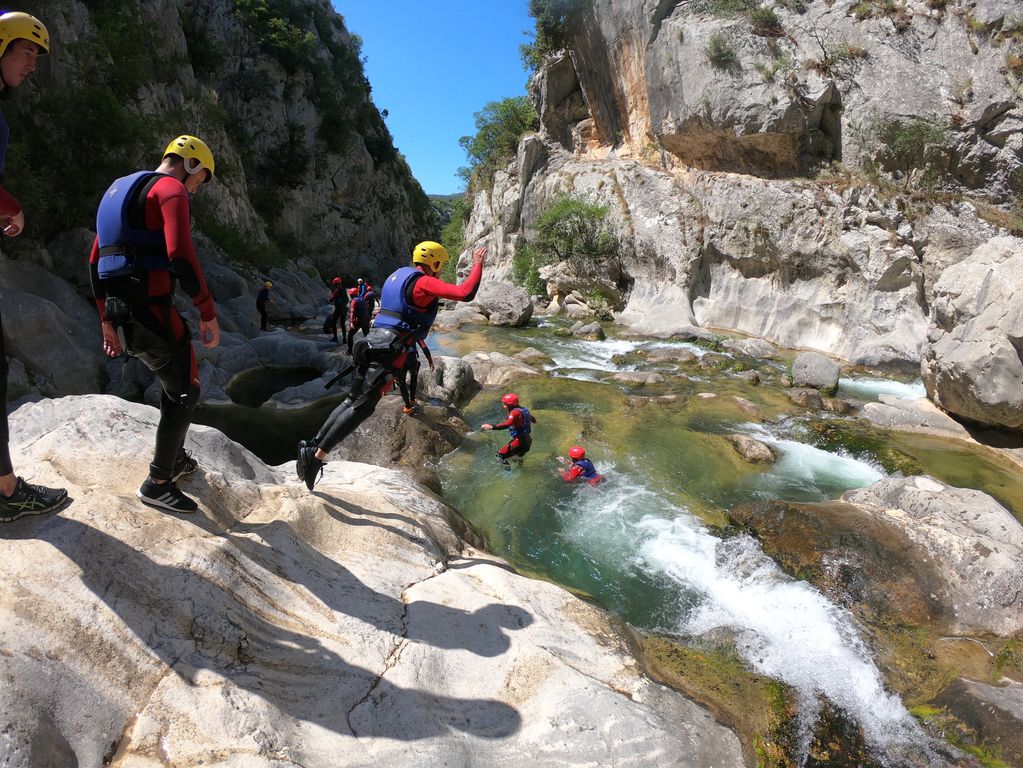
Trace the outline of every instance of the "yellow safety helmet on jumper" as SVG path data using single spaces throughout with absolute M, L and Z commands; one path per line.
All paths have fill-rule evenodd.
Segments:
M 188 135 L 182 135 L 171 141 L 164 153 L 164 159 L 169 155 L 176 155 L 185 160 L 184 166 L 186 171 L 189 175 L 194 174 L 202 170 L 207 170 L 209 174 L 206 179 L 207 182 L 213 178 L 215 171 L 215 162 L 211 150 L 201 139 Z M 196 161 L 190 165 L 189 160 Z
M 0 57 L 5 53 L 10 43 L 18 39 L 24 39 L 34 43 L 39 46 L 44 54 L 49 53 L 49 36 L 46 28 L 41 21 L 28 13 L 20 12 L 8 12 L 0 15 Z
M 434 273 L 439 273 L 449 259 L 448 253 L 442 245 L 433 241 L 424 241 L 414 247 L 412 260 L 414 264 L 422 264 L 428 266 Z

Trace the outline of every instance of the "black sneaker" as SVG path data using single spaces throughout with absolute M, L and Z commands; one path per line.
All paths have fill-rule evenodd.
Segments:
M 11 496 L 5 497 L 0 493 L 0 521 L 9 522 L 28 515 L 42 514 L 53 510 L 62 505 L 67 498 L 67 493 L 65 489 L 55 489 L 28 483 L 18 476 L 14 491 Z
M 182 450 L 177 459 L 174 466 L 172 480 L 175 482 L 183 476 L 191 474 L 195 472 L 198 466 L 197 462 L 188 451 Z
M 312 491 L 317 481 L 322 475 L 325 462 L 317 459 L 315 455 L 317 448 L 316 443 L 303 440 L 299 442 L 296 464 L 296 471 L 299 479 L 305 482 L 308 489 Z
M 152 507 L 180 513 L 191 513 L 198 509 L 196 502 L 179 490 L 173 481 L 163 484 L 158 484 L 147 478 L 137 492 L 138 498 L 145 504 Z

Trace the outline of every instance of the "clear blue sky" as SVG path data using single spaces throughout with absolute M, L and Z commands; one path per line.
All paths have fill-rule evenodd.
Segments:
M 528 39 L 524 32 L 535 26 L 527 10 L 527 0 L 333 0 L 334 7 L 344 17 L 347 30 L 362 37 L 366 74 L 372 87 L 372 97 L 377 107 L 390 113 L 385 121 L 399 151 L 404 154 L 424 191 L 430 194 L 449 194 L 460 191 L 463 185 L 454 172 L 468 163 L 457 139 L 475 133 L 473 115 L 488 102 L 525 94 L 527 76 L 520 62 L 519 45 Z

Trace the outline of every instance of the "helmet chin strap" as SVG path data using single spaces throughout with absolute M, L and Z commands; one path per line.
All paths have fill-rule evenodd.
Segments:
M 185 158 L 183 165 L 185 170 L 188 175 L 193 175 L 205 169 L 201 162 L 196 158 Z M 192 167 L 189 167 L 190 160 L 193 164 Z

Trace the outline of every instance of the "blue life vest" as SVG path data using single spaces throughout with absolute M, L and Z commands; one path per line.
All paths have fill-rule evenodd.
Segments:
M 424 276 L 424 272 L 412 267 L 402 267 L 391 274 L 384 283 L 380 296 L 380 310 L 374 323 L 375 327 L 384 328 L 392 328 L 413 333 L 414 338 L 422 340 L 427 337 L 437 314 L 439 301 L 436 297 L 426 309 L 419 309 L 411 303 L 411 294 L 415 281 Z
M 515 406 L 508 414 L 516 410 L 521 411 L 523 418 L 523 422 L 522 426 L 517 428 L 514 424 L 509 427 L 510 434 L 513 439 L 524 436 L 530 436 L 532 420 L 529 410 L 525 407 L 521 406 Z
M 97 212 L 97 234 L 99 249 L 98 275 L 101 280 L 137 275 L 154 270 L 170 270 L 164 231 L 145 228 L 144 214 L 145 194 L 164 174 L 148 171 L 142 171 L 115 180 L 103 196 Z
M 582 477 L 587 480 L 591 480 L 597 477 L 598 475 L 597 471 L 593 462 L 586 458 L 583 458 L 578 460 L 572 461 L 574 465 L 579 466 L 582 470 Z

